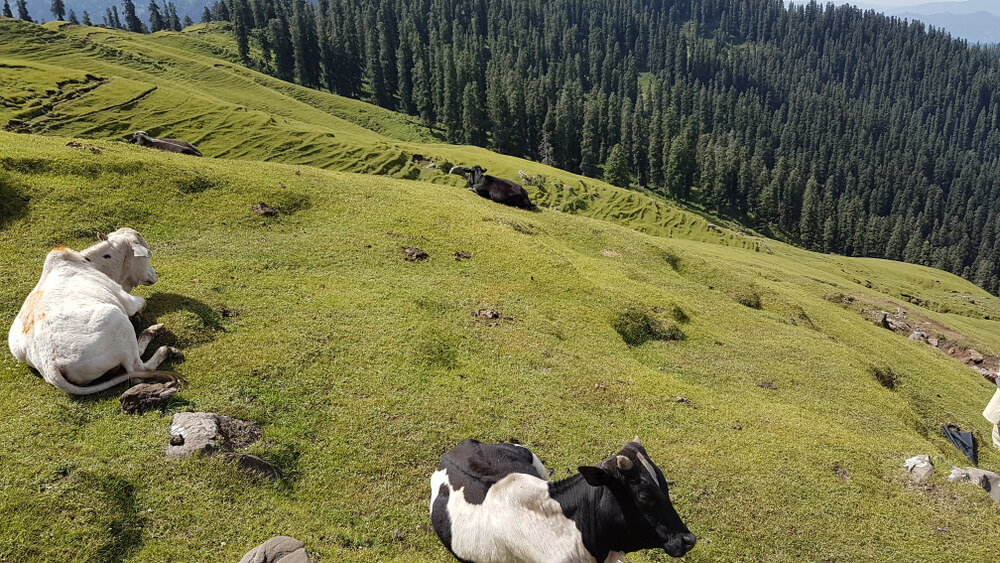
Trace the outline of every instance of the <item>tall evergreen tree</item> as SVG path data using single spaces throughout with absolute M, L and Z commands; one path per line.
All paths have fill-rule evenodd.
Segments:
M 205 5 L 202 15 L 201 19 L 201 23 L 208 23 L 212 21 L 212 15 L 210 9 Z
M 604 165 L 604 179 L 609 183 L 621 187 L 627 187 L 631 181 L 631 172 L 629 169 L 624 149 L 620 143 L 613 146 Z
M 155 0 L 151 0 L 148 6 L 149 20 L 149 32 L 154 33 L 166 29 L 166 23 Z
M 67 22 L 74 25 L 80 25 L 80 22 L 75 13 L 72 9 L 68 12 Z
M 89 14 L 86 10 L 85 12 L 84 10 L 81 23 L 85 26 L 92 26 L 92 22 Z
M 50 9 L 53 15 L 56 20 L 63 20 L 66 13 L 66 9 L 65 5 L 62 0 L 51 0 Z
M 9 4 L 8 0 L 4 0 L 4 3 L 2 11 L 2 15 L 7 18 L 13 18 L 13 13 Z
M 18 19 L 29 22 L 33 22 L 33 21 L 29 14 L 27 9 L 26 0 L 16 0 L 16 4 L 18 13 Z
M 134 33 L 145 33 L 145 27 L 141 20 L 137 17 L 133 0 L 122 0 L 122 7 L 125 19 L 125 29 Z
M 172 2 L 168 2 L 166 11 L 167 29 L 175 31 L 180 31 L 183 29 L 177 12 L 176 5 Z
M 480 146 L 485 146 L 487 141 L 488 124 L 484 113 L 482 109 L 483 104 L 478 97 L 477 88 L 475 84 L 471 82 L 466 84 L 463 92 L 462 111 L 462 124 L 464 136 L 462 140 L 465 144 Z
M 268 26 L 269 30 L 268 37 L 273 49 L 275 73 L 278 78 L 289 82 L 293 81 L 295 76 L 295 56 L 288 27 L 286 21 L 281 17 L 270 19 Z

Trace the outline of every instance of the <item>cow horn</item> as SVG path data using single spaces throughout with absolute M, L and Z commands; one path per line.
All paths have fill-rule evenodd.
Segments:
M 464 175 L 468 173 L 467 169 L 463 167 L 459 166 L 453 166 L 449 172 L 449 174 Z
M 624 471 L 628 471 L 632 469 L 633 465 L 632 460 L 625 456 L 617 455 L 615 461 L 616 465 L 619 470 Z
M 97 235 L 98 239 L 102 241 L 106 241 L 108 240 L 108 236 L 107 234 L 98 232 Z
M 637 444 L 642 445 L 642 444 L 638 435 L 636 435 L 632 441 L 633 442 Z

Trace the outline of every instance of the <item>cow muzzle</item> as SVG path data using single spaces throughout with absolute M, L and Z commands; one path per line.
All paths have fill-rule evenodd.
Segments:
M 691 532 L 680 534 L 672 534 L 666 542 L 663 547 L 666 553 L 672 557 L 680 557 L 684 555 L 694 547 L 696 543 L 696 536 Z

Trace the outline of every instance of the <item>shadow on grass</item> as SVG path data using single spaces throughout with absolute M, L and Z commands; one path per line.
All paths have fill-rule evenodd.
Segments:
M 0 229 L 6 227 L 9 223 L 22 217 L 27 213 L 29 198 L 19 190 L 15 186 L 4 171 L 0 168 Z

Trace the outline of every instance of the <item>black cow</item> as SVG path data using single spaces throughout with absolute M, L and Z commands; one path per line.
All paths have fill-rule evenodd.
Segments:
M 160 139 L 149 136 L 145 131 L 137 131 L 133 135 L 129 143 L 146 147 L 150 147 L 165 151 L 197 156 L 203 156 L 201 152 L 191 144 L 185 141 L 176 139 Z
M 476 164 L 472 169 L 457 166 L 453 167 L 449 173 L 465 176 L 467 180 L 468 189 L 483 197 L 499 203 L 528 210 L 534 210 L 538 207 L 531 202 L 525 189 L 519 183 L 485 174 L 487 170 Z
M 538 562 L 595 562 L 616 561 L 628 552 L 659 547 L 675 558 L 682 556 L 694 547 L 696 538 L 683 523 L 670 502 L 667 483 L 662 473 L 649 459 L 637 436 L 617 454 L 594 466 L 580 466 L 578 474 L 557 482 L 548 481 L 545 468 L 536 456 L 524 447 L 507 444 L 486 444 L 467 439 L 444 455 L 431 479 L 430 515 L 434 529 L 444 545 L 459 561 L 475 563 Z

